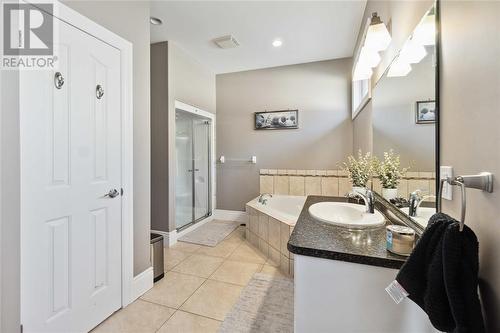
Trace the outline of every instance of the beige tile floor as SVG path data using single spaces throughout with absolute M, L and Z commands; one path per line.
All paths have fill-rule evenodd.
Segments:
M 113 333 L 146 333 L 153 332 L 168 333 L 172 332 L 193 333 L 205 333 L 216 332 L 224 318 L 238 298 L 241 291 L 247 284 L 254 273 L 261 272 L 276 276 L 282 275 L 277 268 L 245 240 L 244 227 L 239 227 L 223 241 L 215 247 L 207 247 L 199 245 L 179 242 L 171 248 L 165 250 L 165 277 L 154 285 L 154 287 L 139 299 L 124 309 L 118 311 L 96 328 L 93 332 L 98 333 L 108 332 Z

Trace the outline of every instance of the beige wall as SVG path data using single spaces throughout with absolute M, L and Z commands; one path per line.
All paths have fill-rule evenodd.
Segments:
M 352 123 L 350 119 L 350 83 L 351 59 L 341 59 L 218 75 L 217 76 L 217 156 L 225 155 L 228 160 L 225 164 L 217 166 L 217 209 L 244 210 L 245 203 L 259 194 L 259 168 L 286 169 L 336 169 L 337 164 L 352 152 Z M 289 130 L 254 130 L 254 112 L 259 111 L 299 109 L 299 129 Z M 253 155 L 257 156 L 257 165 L 244 162 L 233 162 L 229 159 L 248 159 Z
M 392 38 L 389 48 L 381 54 L 382 60 L 379 66 L 374 69 L 374 73 L 372 77 L 372 86 L 374 86 L 386 69 L 425 13 L 430 8 L 434 2 L 429 0 L 415 1 L 390 1 L 368 0 L 364 14 L 363 25 L 358 36 L 356 51 L 360 46 L 364 25 L 373 12 L 377 12 L 380 17 L 389 27 Z M 353 126 L 354 144 L 353 149 L 355 153 L 359 149 L 365 151 L 373 147 L 371 131 L 372 123 L 371 100 L 353 121 Z
M 149 3 L 142 1 L 66 1 L 67 5 L 101 25 L 133 43 L 133 77 L 134 121 L 134 217 L 134 274 L 139 274 L 150 266 L 150 240 L 149 236 L 150 230 L 150 53 L 150 42 Z
M 466 223 L 474 230 L 479 240 L 481 290 L 487 319 L 488 332 L 500 332 L 500 181 L 500 84 L 500 6 L 500 2 L 462 2 L 444 1 L 441 6 L 442 38 L 441 95 L 441 164 L 453 166 L 456 175 L 490 171 L 496 175 L 493 194 L 468 189 L 467 196 L 467 216 Z M 454 216 L 459 217 L 459 193 L 455 191 L 453 202 L 445 202 L 444 211 Z

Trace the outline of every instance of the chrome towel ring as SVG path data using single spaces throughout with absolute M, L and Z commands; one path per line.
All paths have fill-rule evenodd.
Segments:
M 439 194 L 438 199 L 438 212 L 442 212 L 442 195 L 444 183 L 456 186 L 460 186 L 461 190 L 461 208 L 460 231 L 462 231 L 465 224 L 466 208 L 466 188 L 473 188 L 482 190 L 491 193 L 493 192 L 493 174 L 489 172 L 483 172 L 476 175 L 468 175 L 453 177 L 448 177 L 440 180 Z

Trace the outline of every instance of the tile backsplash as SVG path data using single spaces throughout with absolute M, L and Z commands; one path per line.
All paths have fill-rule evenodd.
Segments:
M 345 171 L 339 170 L 299 170 L 277 169 L 260 169 L 260 193 L 269 193 L 273 194 L 305 196 L 310 195 L 339 196 L 343 196 L 351 191 L 352 187 L 348 179 Z M 435 195 L 436 191 L 435 184 L 435 172 L 408 172 L 400 182 L 398 189 L 398 196 L 407 198 L 410 193 L 418 189 L 422 190 L 426 194 Z M 374 191 L 381 193 L 381 186 L 380 182 L 377 178 L 373 178 L 370 185 Z M 431 202 L 435 199 L 429 199 Z

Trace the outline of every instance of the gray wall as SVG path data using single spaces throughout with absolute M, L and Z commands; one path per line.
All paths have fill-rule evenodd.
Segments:
M 151 44 L 151 84 L 152 116 L 151 120 L 152 132 L 152 229 L 166 232 L 176 230 L 175 219 L 175 131 L 170 130 L 175 123 L 175 100 L 180 101 L 212 113 L 216 112 L 215 74 L 204 66 L 173 42 L 163 42 Z
M 15 70 L 0 70 L 0 332 L 19 332 L 20 322 L 20 256 L 21 252 L 20 245 L 20 214 L 21 210 L 20 203 L 20 153 L 19 90 L 19 72 Z
M 168 219 L 168 131 L 168 106 L 169 102 L 168 97 L 168 42 L 151 44 L 150 60 L 151 58 L 151 226 L 152 230 L 167 231 Z
M 412 65 L 412 70 L 408 75 L 401 77 L 388 77 L 384 75 L 377 83 L 372 95 L 373 155 L 383 159 L 383 153 L 392 149 L 400 156 L 400 160 L 403 167 L 411 166 L 411 171 L 415 172 L 422 171 L 435 171 L 435 124 L 416 124 L 415 115 L 416 101 L 434 100 L 436 68 L 433 64 L 433 54 L 428 54 L 420 63 Z
M 215 74 L 191 56 L 179 46 L 173 42 L 169 42 L 168 47 L 168 74 L 169 86 L 168 90 L 169 108 L 169 123 L 175 123 L 175 102 L 176 100 L 199 108 L 212 113 L 216 113 L 216 87 Z M 175 131 L 170 131 L 169 136 L 169 199 L 168 203 L 169 207 L 169 219 L 166 231 L 172 231 L 176 229 L 175 216 L 175 178 L 176 174 L 175 145 Z
M 134 215 L 134 274 L 137 275 L 150 266 L 149 234 L 150 230 L 150 90 L 150 42 L 149 3 L 141 1 L 67 1 L 66 4 L 92 20 L 120 36 L 133 43 L 133 78 L 134 134 Z
M 452 165 L 456 174 L 466 174 L 489 171 L 496 175 L 493 194 L 472 190 L 467 191 L 467 214 L 466 223 L 474 230 L 479 240 L 481 291 L 487 319 L 488 332 L 500 332 L 500 184 L 500 93 L 500 22 L 498 18 L 500 14 L 500 2 L 463 2 L 443 1 L 441 13 L 442 29 L 441 102 L 441 165 Z M 455 189 L 453 202 L 444 201 L 444 210 L 457 218 L 460 214 L 459 194 Z
M 229 161 L 217 167 L 217 209 L 244 210 L 244 204 L 259 194 L 259 168 L 299 169 L 333 169 L 352 152 L 352 123 L 350 119 L 350 75 L 352 63 L 350 58 L 226 74 L 217 75 L 217 156 L 225 155 L 227 159 L 248 159 L 253 155 L 257 155 L 257 164 Z M 254 130 L 254 112 L 261 111 L 282 110 L 285 109 L 299 109 L 299 129 L 289 130 Z

